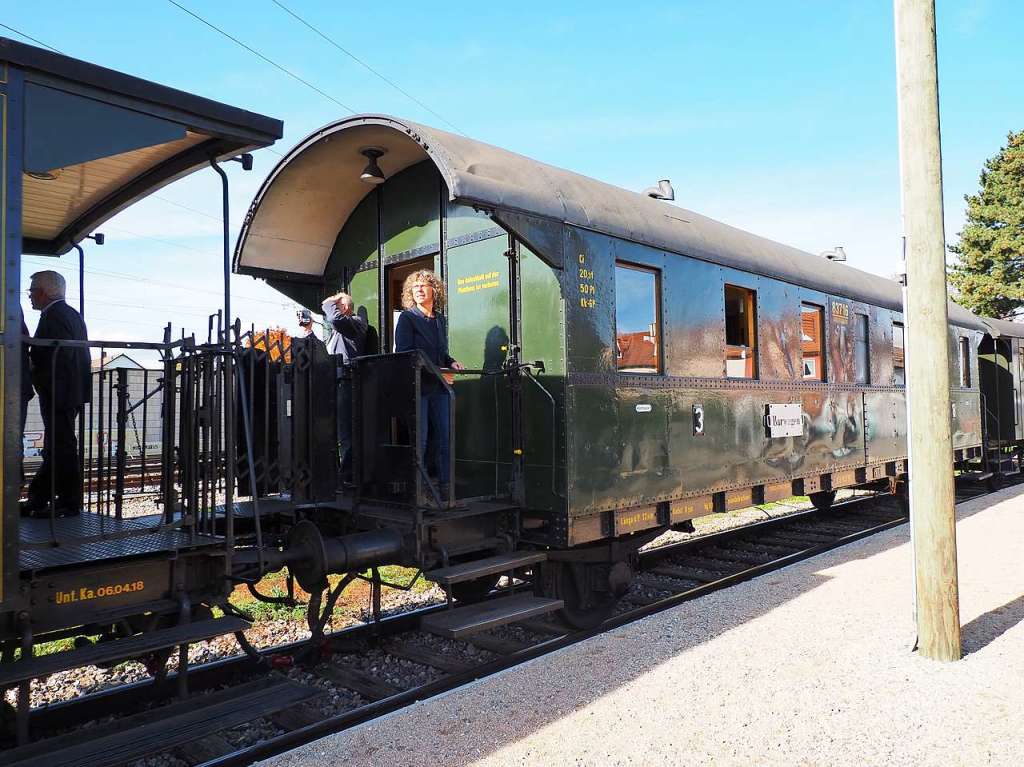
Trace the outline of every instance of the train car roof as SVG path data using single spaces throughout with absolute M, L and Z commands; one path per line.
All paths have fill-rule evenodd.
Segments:
M 981 317 L 982 321 L 992 337 L 1011 337 L 1024 339 L 1024 323 L 986 317 Z
M 0 89 L 7 97 L 9 134 L 4 148 L 10 169 L 21 168 L 22 204 L 22 248 L 25 253 L 60 256 L 111 216 L 161 187 L 208 164 L 212 158 L 225 158 L 272 144 L 283 135 L 280 121 L 0 36 Z M 18 147 L 24 147 L 21 156 L 14 156 Z
M 239 238 L 235 256 L 235 270 L 255 275 L 313 280 L 322 276 L 339 231 L 355 207 L 373 187 L 358 180 L 367 160 L 359 151 L 369 146 L 387 150 L 378 161 L 387 178 L 429 157 L 444 178 L 451 199 L 496 211 L 510 211 L 572 225 L 898 311 L 902 310 L 901 290 L 898 283 L 741 230 L 677 206 L 636 193 L 475 140 L 386 115 L 357 115 L 328 124 L 302 141 L 282 159 L 258 192 Z M 963 326 L 985 329 L 973 314 L 950 302 L 950 321 Z

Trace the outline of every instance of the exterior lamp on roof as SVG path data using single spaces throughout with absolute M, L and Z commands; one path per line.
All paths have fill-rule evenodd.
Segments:
M 837 245 L 833 250 L 825 251 L 820 255 L 828 260 L 833 261 L 845 262 L 847 258 L 843 247 Z
M 360 175 L 360 180 L 366 183 L 377 185 L 384 183 L 386 177 L 377 162 L 378 158 L 385 154 L 386 150 L 375 147 L 368 147 L 360 150 L 360 154 L 364 155 L 368 159 L 368 163 Z

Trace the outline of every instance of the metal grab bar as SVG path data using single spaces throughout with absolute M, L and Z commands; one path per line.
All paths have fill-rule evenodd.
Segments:
M 558 413 L 557 404 L 553 396 L 548 389 L 541 384 L 534 375 L 529 365 L 522 368 L 524 373 L 524 377 L 534 383 L 544 394 L 548 399 L 551 405 L 551 422 L 552 450 L 551 459 L 552 463 L 551 492 L 555 498 L 564 498 L 564 495 L 559 492 L 557 486 L 557 476 L 558 466 L 557 455 Z

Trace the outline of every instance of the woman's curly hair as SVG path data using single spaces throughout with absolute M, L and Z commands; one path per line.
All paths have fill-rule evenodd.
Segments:
M 428 282 L 434 289 L 434 302 L 433 307 L 435 312 L 445 313 L 446 307 L 446 290 L 444 284 L 432 270 L 423 269 L 410 274 L 405 280 L 403 286 L 401 300 L 403 308 L 410 309 L 416 305 L 412 295 L 412 287 L 415 282 L 419 281 Z

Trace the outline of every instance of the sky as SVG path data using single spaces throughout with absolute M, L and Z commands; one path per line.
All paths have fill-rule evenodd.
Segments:
M 250 200 L 282 154 L 317 127 L 355 111 L 390 113 L 482 140 L 637 192 L 663 178 L 672 179 L 677 205 L 814 253 L 843 245 L 850 265 L 888 277 L 900 271 L 901 233 L 892 3 L 887 0 L 824 2 L 697 1 L 458 3 L 343 3 L 314 0 L 175 0 L 326 93 L 326 97 L 298 82 L 165 0 L 49 2 L 5 3 L 0 22 L 69 55 L 284 120 L 285 136 L 272 150 L 257 151 L 252 173 L 230 163 L 232 247 Z M 206 169 L 167 187 L 104 224 L 107 245 L 86 244 L 86 317 L 92 338 L 158 340 L 165 323 L 205 336 L 206 316 L 220 305 L 222 278 L 219 180 Z M 1020 45 L 1024 8 L 1012 0 L 937 0 L 937 25 L 947 241 L 954 244 L 964 222 L 964 195 L 975 192 L 982 163 L 1000 149 L 1009 131 L 1024 129 L 1024 46 Z M 252 277 L 234 276 L 233 308 L 246 325 L 282 325 L 294 330 L 294 304 Z M 69 277 L 69 302 L 78 302 L 76 254 L 56 259 L 25 257 L 22 277 L 54 265 Z M 400 88 L 396 89 L 286 13 L 283 4 Z M 38 316 L 24 303 L 30 330 Z M 31 42 L 2 27 L 0 35 Z

